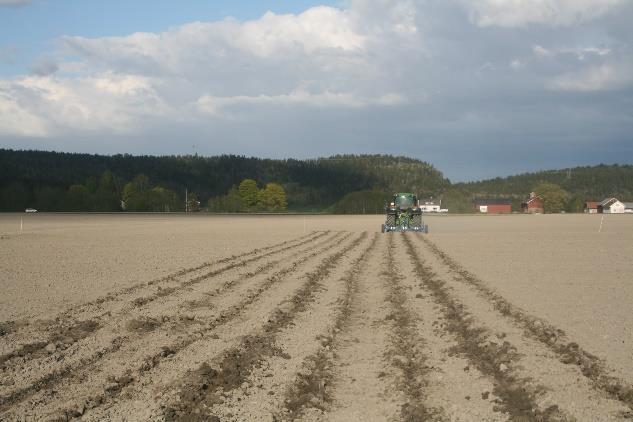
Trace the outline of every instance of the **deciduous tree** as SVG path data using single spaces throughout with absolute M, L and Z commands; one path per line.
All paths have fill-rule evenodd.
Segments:
M 547 213 L 559 213 L 565 210 L 566 205 L 569 198 L 569 193 L 567 192 L 558 185 L 548 182 L 544 182 L 535 187 L 533 190 L 535 192 L 543 198 L 544 206 L 544 211 Z
M 243 208 L 248 211 L 253 209 L 257 206 L 258 202 L 258 193 L 257 182 L 252 179 L 244 179 L 240 184 L 238 189 L 241 199 L 241 203 Z

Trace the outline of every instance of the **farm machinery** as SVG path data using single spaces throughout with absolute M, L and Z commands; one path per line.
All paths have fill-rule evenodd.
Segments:
M 417 196 L 411 193 L 397 193 L 392 198 L 390 202 L 386 204 L 385 208 L 386 214 L 386 222 L 381 227 L 381 233 L 396 231 L 404 232 L 409 231 L 428 233 L 428 225 L 423 224 L 422 213 Z

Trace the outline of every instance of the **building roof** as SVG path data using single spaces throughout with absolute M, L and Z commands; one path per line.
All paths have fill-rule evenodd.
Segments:
M 585 208 L 590 209 L 597 209 L 599 203 L 594 201 L 587 201 L 585 204 Z
M 528 205 L 529 204 L 534 201 L 537 200 L 543 201 L 543 199 L 542 197 L 537 195 L 538 196 L 531 197 L 527 199 L 522 203 Z
M 512 201 L 511 199 L 501 198 L 485 198 L 483 199 L 476 199 L 473 201 L 475 205 L 484 205 L 482 206 L 491 205 L 512 205 Z
M 601 201 L 599 205 L 603 207 L 609 207 L 615 203 L 616 202 L 618 202 L 619 201 L 615 198 L 608 198 Z

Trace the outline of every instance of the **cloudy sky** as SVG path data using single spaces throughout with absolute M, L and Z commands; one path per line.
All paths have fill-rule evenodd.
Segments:
M 0 0 L 0 147 L 102 153 L 165 154 L 238 154 L 279 158 L 328 156 L 337 153 L 388 153 L 413 156 L 433 163 L 455 182 L 535 170 L 598 163 L 633 163 L 633 0 L 370 0 L 324 1 L 256 0 L 172 1 Z

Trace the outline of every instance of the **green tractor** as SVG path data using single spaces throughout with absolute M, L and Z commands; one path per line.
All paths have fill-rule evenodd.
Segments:
M 422 215 L 422 211 L 419 205 L 417 196 L 411 193 L 396 193 L 391 200 L 385 207 L 386 215 L 386 221 L 381 228 L 381 233 L 396 231 L 404 232 L 409 231 L 428 233 L 428 225 L 423 224 Z

